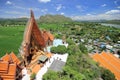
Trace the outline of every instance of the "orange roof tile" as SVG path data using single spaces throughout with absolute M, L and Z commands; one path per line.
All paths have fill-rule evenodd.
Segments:
M 6 55 L 2 57 L 3 62 L 4 61 L 8 61 L 9 63 L 10 58 L 9 54 L 6 53 Z
M 4 80 L 10 79 L 11 80 L 15 80 L 16 72 L 16 64 L 9 64 L 8 73 L 4 74 L 1 74 L 1 76 L 3 79 Z
M 12 51 L 11 54 L 7 54 L 1 58 L 4 62 L 5 61 L 10 62 L 11 61 L 16 63 L 19 64 L 21 63 L 19 59 L 17 57 Z
M 44 30 L 43 33 L 44 38 L 46 42 L 49 40 L 53 41 L 54 39 L 54 37 L 51 33 Z
M 16 80 L 14 79 L 3 79 L 6 80 Z
M 16 73 L 17 65 L 20 64 L 20 61 L 17 57 L 12 51 L 11 54 L 7 54 L 1 58 L 0 63 L 0 75 L 3 79 L 4 80 L 15 80 L 16 76 Z M 12 62 L 14 63 L 11 63 Z
M 49 38 L 47 32 L 45 31 L 43 31 L 43 35 L 45 40 L 45 42 L 47 42 Z
M 48 58 L 51 58 L 52 54 L 53 53 L 49 53 L 45 54 Z
M 8 74 L 3 74 L 3 76 L 12 76 L 16 75 L 16 64 L 9 64 Z
M 10 57 L 11 57 L 13 62 L 17 63 L 19 65 L 21 62 L 13 52 L 11 52 Z
M 50 40 L 53 41 L 54 40 L 54 36 L 49 32 L 47 32 L 48 35 Z
M 4 79 L 2 80 L 15 80 L 15 76 L 2 76 L 4 75 L 0 76 Z
M 92 56 L 94 60 L 100 63 L 100 65 L 108 69 L 115 74 L 115 75 L 117 79 L 118 80 L 120 79 L 120 61 L 112 55 L 110 54 L 112 53 L 101 52 L 103 53 L 99 54 L 97 53 Z
M 8 68 L 8 65 L 9 63 L 5 61 L 0 61 L 0 74 L 3 73 L 7 73 L 8 71 L 7 72 Z
M 36 66 L 32 69 L 32 73 L 37 73 L 40 69 L 41 68 L 39 64 L 35 65 Z

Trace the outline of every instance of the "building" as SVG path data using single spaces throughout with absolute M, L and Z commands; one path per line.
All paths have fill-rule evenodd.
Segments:
M 104 52 L 98 53 L 94 53 L 96 54 L 92 55 L 92 58 L 99 63 L 101 64 L 99 65 L 105 68 L 108 69 L 113 73 L 114 73 L 115 76 L 117 80 L 120 80 L 120 59 L 114 56 L 112 53 L 106 52 L 102 51 Z
M 19 65 L 21 64 L 21 62 L 13 52 L 9 53 L 11 54 L 7 54 L 3 56 L 0 60 L 0 80 L 17 80 L 21 78 L 20 74 L 22 69 L 21 69 Z
M 26 65 L 30 64 L 32 58 L 39 50 L 44 51 L 44 48 L 47 48 L 45 47 L 53 43 L 54 37 L 50 32 L 43 30 L 44 31 L 40 30 L 34 17 L 33 11 L 31 9 L 31 16 L 28 22 L 25 30 L 24 33 L 23 41 L 20 49 L 20 52 L 25 62 L 25 66 Z

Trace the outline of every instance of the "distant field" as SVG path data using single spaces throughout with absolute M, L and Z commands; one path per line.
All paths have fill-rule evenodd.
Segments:
M 16 54 L 18 54 L 19 50 L 18 50 L 20 47 L 21 43 L 23 39 L 23 37 L 25 26 L 20 26 L 12 27 L 14 26 L 10 26 L 8 27 L 0 27 L 0 56 L 1 58 L 4 54 L 9 53 L 12 51 Z M 50 25 L 46 24 L 41 24 L 38 26 L 42 29 L 51 30 L 56 31 L 57 30 L 61 30 L 59 26 L 55 24 L 48 24 Z M 56 27 L 57 26 L 59 27 Z
M 21 26 L 17 27 L 19 26 L 15 27 L 0 27 L 0 57 L 4 55 L 6 53 L 10 53 L 12 51 L 16 54 L 18 54 L 18 50 L 21 44 L 23 38 L 24 28 L 26 27 Z

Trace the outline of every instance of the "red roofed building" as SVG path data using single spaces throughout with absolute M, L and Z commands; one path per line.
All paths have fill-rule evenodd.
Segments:
M 31 16 L 28 22 L 25 30 L 24 33 L 23 41 L 20 49 L 20 52 L 24 60 L 25 64 L 26 65 L 30 64 L 32 57 L 33 55 L 34 57 L 35 51 L 36 53 L 39 49 L 40 50 L 44 51 L 44 48 L 46 48 L 46 46 L 52 44 L 53 40 L 54 40 L 54 36 L 49 32 L 40 30 L 34 17 L 33 11 L 31 9 Z
M 16 79 L 20 77 L 19 76 L 18 74 L 20 74 L 21 69 L 19 67 L 19 66 L 21 62 L 13 52 L 9 54 L 7 54 L 0 59 L 0 80 L 18 80 Z
M 101 54 L 96 53 L 93 55 L 92 56 L 93 59 L 99 63 L 101 64 L 99 65 L 105 68 L 108 69 L 113 73 L 114 73 L 115 76 L 117 80 L 120 80 L 120 59 L 114 56 L 112 53 L 106 52 L 102 51 L 104 52 L 99 53 Z
M 46 31 L 45 29 L 43 32 L 43 34 L 45 41 L 46 45 L 48 45 L 48 46 L 53 44 L 54 37 L 51 33 Z

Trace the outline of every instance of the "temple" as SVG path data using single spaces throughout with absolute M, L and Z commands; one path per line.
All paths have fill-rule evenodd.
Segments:
M 51 53 L 47 52 L 47 48 L 46 47 L 53 44 L 54 36 L 48 31 L 44 30 L 40 30 L 34 17 L 33 11 L 31 9 L 31 15 L 29 20 L 27 24 L 25 29 L 22 43 L 20 47 L 19 52 L 21 54 L 20 59 L 20 61 L 17 56 L 12 52 L 9 54 L 4 55 L 1 59 L 0 57 L 0 80 L 22 80 L 20 79 L 26 75 L 27 72 L 27 74 L 36 73 L 43 67 L 46 62 L 46 61 L 50 60 L 50 59 L 52 55 Z
M 19 80 L 20 76 L 21 78 L 21 74 L 20 74 L 22 69 L 20 67 L 21 62 L 13 52 L 9 53 L 11 54 L 7 54 L 3 56 L 0 60 L 0 80 Z
M 26 65 L 30 64 L 31 61 L 35 56 L 37 52 L 41 51 L 45 52 L 44 51 L 48 45 L 51 45 L 53 43 L 54 37 L 51 33 L 45 30 L 41 31 L 43 30 L 40 30 L 34 17 L 33 11 L 31 9 L 31 16 L 26 26 L 26 28 L 24 32 L 23 42 L 22 43 L 21 47 L 20 52 L 25 62 L 25 66 Z

